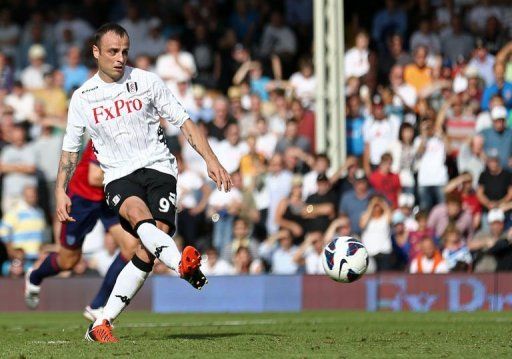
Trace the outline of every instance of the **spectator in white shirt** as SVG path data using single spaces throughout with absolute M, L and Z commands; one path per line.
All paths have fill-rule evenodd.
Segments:
M 14 111 L 14 119 L 16 123 L 27 121 L 31 121 L 35 115 L 34 111 L 35 109 L 35 99 L 32 93 L 27 92 L 20 81 L 15 81 L 12 91 L 9 95 L 6 96 L 4 101 L 5 105 L 12 107 Z
M 265 186 L 266 194 L 268 197 L 268 202 L 267 231 L 271 234 L 275 233 L 278 229 L 278 227 L 275 221 L 276 211 L 280 201 L 285 197 L 287 197 L 290 193 L 292 185 L 292 180 L 293 176 L 290 171 L 284 170 L 283 156 L 279 154 L 274 154 L 269 161 L 268 173 L 265 179 Z
M 415 151 L 416 165 L 418 172 L 418 179 L 417 179 L 420 208 L 428 211 L 434 206 L 444 201 L 444 193 L 443 189 L 448 181 L 448 172 L 445 164 L 446 156 L 446 150 L 444 140 L 434 133 L 434 122 L 429 118 L 424 118 L 420 124 L 420 135 L 415 140 L 413 146 Z
M 156 62 L 156 72 L 166 83 L 171 90 L 174 90 L 178 79 L 185 79 L 189 82 L 196 73 L 196 67 L 193 56 L 188 52 L 182 50 L 180 40 L 176 37 L 172 37 L 167 41 L 166 48 L 166 53 L 159 56 Z
M 427 238 L 421 239 L 420 246 L 420 252 L 417 257 L 412 259 L 409 270 L 409 272 L 413 274 L 418 273 L 418 274 L 431 273 L 448 273 L 449 269 L 447 263 L 443 258 L 440 252 L 436 247 L 434 242 L 432 238 Z
M 313 64 L 310 58 L 301 58 L 299 61 L 299 71 L 295 73 L 290 77 L 289 81 L 296 96 L 300 99 L 302 104 L 305 108 L 312 109 L 314 104 L 316 93 L 316 78 L 314 74 Z
M 393 105 L 396 106 L 401 107 L 405 110 L 413 110 L 416 104 L 417 100 L 417 93 L 415 88 L 409 84 L 405 83 L 403 75 L 404 74 L 404 70 L 403 66 L 399 65 L 395 65 L 390 69 L 389 79 L 391 88 L 394 92 L 393 101 Z
M 330 160 L 326 153 L 321 153 L 316 155 L 315 154 L 315 158 L 312 170 L 304 175 L 302 189 L 303 195 L 303 199 L 305 199 L 309 196 L 317 192 L 317 181 L 318 175 L 322 173 L 324 174 L 328 172 L 330 167 Z
M 317 274 L 315 275 L 325 274 L 322 262 L 323 248 L 324 250 L 323 234 L 321 231 L 309 232 L 311 233 L 306 234 L 304 242 L 300 245 L 298 249 L 295 253 L 293 260 L 299 265 L 304 266 L 305 274 Z
M 217 147 L 217 155 L 228 173 L 232 173 L 239 169 L 240 161 L 243 156 L 248 153 L 249 149 L 245 141 L 241 141 L 240 136 L 240 130 L 238 124 L 234 123 L 230 123 L 227 127 L 225 131 L 225 140 L 221 141 Z
M 259 252 L 261 257 L 270 263 L 271 267 L 271 274 L 295 274 L 298 270 L 298 264 L 294 261 L 294 257 L 299 247 L 293 245 L 293 240 L 291 232 L 288 230 L 280 230 L 280 231 L 270 236 L 260 245 Z
M 491 86 L 495 81 L 494 70 L 495 58 L 493 55 L 489 54 L 482 39 L 478 38 L 476 41 L 475 48 L 472 59 L 469 61 L 468 66 L 476 69 L 479 75 L 484 81 L 486 86 Z
M 348 50 L 345 54 L 345 78 L 356 77 L 360 77 L 364 76 L 368 72 L 370 67 L 368 59 L 369 52 L 368 48 L 369 44 L 369 35 L 365 31 L 361 31 L 357 33 L 355 40 L 355 46 Z
M 51 66 L 45 63 L 46 51 L 43 46 L 38 44 L 34 44 L 28 49 L 28 54 L 30 65 L 21 71 L 20 78 L 22 83 L 24 87 L 30 90 L 36 89 L 40 89 L 44 87 L 44 74 L 51 70 Z
M 231 275 L 235 274 L 235 270 L 232 265 L 223 259 L 219 258 L 217 250 L 212 247 L 206 250 L 205 252 L 207 260 L 202 263 L 201 268 L 203 273 L 207 276 L 216 276 Z

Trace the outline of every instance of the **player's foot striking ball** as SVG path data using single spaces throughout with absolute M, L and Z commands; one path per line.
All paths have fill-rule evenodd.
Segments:
M 176 158 L 169 151 L 159 123 L 162 119 L 179 128 L 189 143 L 205 160 L 209 177 L 215 182 L 218 189 L 228 191 L 232 188 L 232 180 L 211 149 L 206 139 L 161 79 L 153 73 L 126 66 L 130 44 L 129 37 L 125 29 L 116 24 L 105 24 L 97 30 L 92 48 L 98 67 L 98 72 L 73 93 L 69 107 L 67 125 L 56 183 L 56 211 L 60 222 L 75 222 L 70 214 L 72 203 L 66 191 L 68 183 L 75 169 L 83 135 L 86 130 L 93 142 L 96 155 L 104 174 L 106 202 L 119 215 L 120 223 L 125 230 L 139 239 L 142 244 L 119 274 L 102 314 L 90 327 L 86 336 L 89 340 L 104 342 L 115 342 L 111 324 L 132 300 L 151 272 L 155 257 L 199 290 L 208 282 L 199 267 L 201 258 L 199 252 L 192 247 L 187 247 L 182 256 L 172 237 L 176 229 L 176 196 L 177 170 Z

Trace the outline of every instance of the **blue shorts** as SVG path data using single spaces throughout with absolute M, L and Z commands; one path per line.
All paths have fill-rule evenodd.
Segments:
M 60 244 L 65 248 L 74 250 L 81 248 L 86 235 L 92 231 L 99 219 L 107 231 L 114 225 L 119 224 L 119 219 L 117 213 L 110 208 L 105 201 L 92 201 L 76 195 L 71 195 L 71 201 L 72 203 L 70 216 L 74 218 L 75 222 L 63 223 L 60 238 Z

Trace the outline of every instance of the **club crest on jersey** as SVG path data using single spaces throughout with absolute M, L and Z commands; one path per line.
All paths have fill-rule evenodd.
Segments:
M 128 82 L 126 83 L 127 91 L 130 93 L 136 93 L 138 89 L 137 82 Z

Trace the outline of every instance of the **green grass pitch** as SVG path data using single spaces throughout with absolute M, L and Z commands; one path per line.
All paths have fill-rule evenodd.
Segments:
M 86 342 L 83 338 L 87 324 L 79 313 L 0 313 L 0 358 L 101 358 L 124 357 L 149 359 L 154 358 L 336 358 L 512 358 L 512 313 L 383 313 L 325 311 L 320 312 L 244 314 L 155 314 L 139 312 L 125 312 L 116 325 L 115 333 L 121 338 L 121 343 L 108 345 Z

